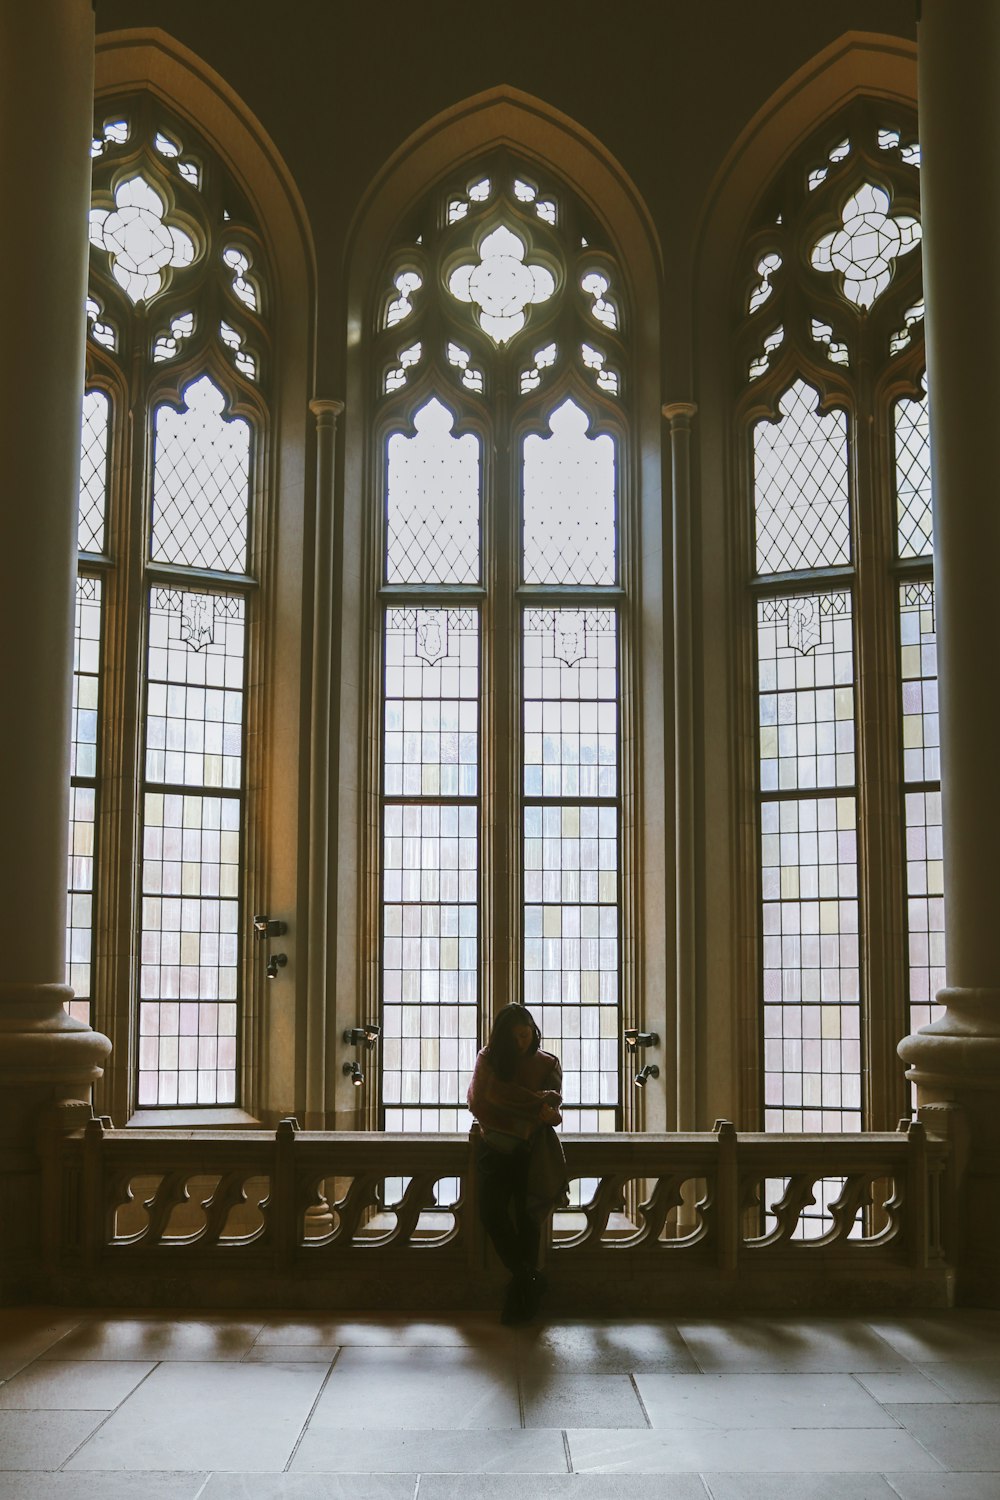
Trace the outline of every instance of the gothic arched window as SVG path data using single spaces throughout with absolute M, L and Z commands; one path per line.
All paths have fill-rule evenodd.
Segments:
M 382 1020 L 381 1121 L 389 1130 L 458 1129 L 467 1118 L 464 1099 L 477 1045 L 499 1005 L 523 998 L 563 1061 L 569 1128 L 613 1130 L 621 1125 L 620 1013 L 628 903 L 622 869 L 624 810 L 632 786 L 622 708 L 627 700 L 630 580 L 627 306 L 621 274 L 600 227 L 566 188 L 505 153 L 445 181 L 404 224 L 386 263 L 374 323 L 370 376 L 375 417 L 372 581 L 377 593 L 373 647 L 374 797 L 369 857 L 379 956 L 375 1004 Z
M 261 238 L 248 204 L 225 168 L 195 131 L 148 94 L 101 102 L 95 121 L 86 393 L 83 413 L 69 914 L 69 969 L 78 1007 L 94 1006 L 94 1024 L 112 1034 L 118 1059 L 128 1058 L 127 1106 L 232 1105 L 240 1100 L 246 889 L 252 851 L 248 754 L 256 710 L 251 695 L 257 657 L 270 345 L 270 289 Z
M 861 102 L 837 118 L 788 164 L 763 203 L 741 260 L 739 435 L 745 457 L 744 553 L 756 674 L 756 771 L 764 1124 L 774 1129 L 853 1130 L 894 1125 L 904 1101 L 894 1042 L 925 1021 L 944 970 L 929 453 L 923 362 L 918 152 L 912 119 L 896 108 Z

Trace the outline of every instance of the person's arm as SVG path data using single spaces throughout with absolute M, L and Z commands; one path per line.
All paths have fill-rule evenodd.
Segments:
M 479 1118 L 479 1109 L 484 1106 L 488 1109 L 491 1105 L 502 1112 L 536 1120 L 545 1101 L 544 1095 L 512 1082 L 506 1082 L 498 1079 L 484 1054 L 480 1052 L 477 1057 L 468 1093 L 468 1106 L 473 1115 Z
M 558 1059 L 554 1057 L 552 1066 L 546 1079 L 546 1090 L 543 1096 L 545 1100 L 541 1115 L 542 1122 L 551 1125 L 558 1125 L 562 1123 L 561 1107 L 562 1101 L 562 1073 L 561 1064 Z

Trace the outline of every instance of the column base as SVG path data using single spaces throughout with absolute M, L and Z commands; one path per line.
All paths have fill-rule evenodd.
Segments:
M 45 1216 L 43 1181 L 45 1142 L 54 1134 L 80 1128 L 91 1114 L 91 1084 L 100 1077 L 111 1048 L 111 1040 L 70 1016 L 64 1007 L 74 994 L 68 986 L 57 984 L 4 983 L 0 985 L 0 1268 L 0 1302 L 31 1300 L 37 1293 L 44 1258 L 43 1227 Z
M 907 1066 L 906 1077 L 916 1085 L 920 1116 L 934 1133 L 946 1135 L 952 1141 L 954 1244 L 948 1248 L 956 1266 L 956 1301 L 967 1306 L 1000 1307 L 1000 989 L 946 987 L 936 997 L 947 1009 L 940 1019 L 900 1042 L 897 1051 Z

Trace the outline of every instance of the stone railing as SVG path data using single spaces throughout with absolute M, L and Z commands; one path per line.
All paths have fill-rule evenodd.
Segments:
M 485 1242 L 476 1207 L 475 1141 L 462 1136 L 306 1132 L 287 1119 L 275 1131 L 114 1129 L 95 1119 L 81 1133 L 50 1143 L 44 1199 L 45 1278 L 53 1297 L 103 1303 L 310 1307 L 476 1308 L 494 1305 L 503 1273 Z M 829 1136 L 738 1134 L 727 1121 L 708 1134 L 563 1137 L 575 1206 L 555 1215 L 545 1250 L 552 1308 L 632 1311 L 749 1307 L 945 1306 L 948 1289 L 947 1145 L 913 1122 L 897 1133 Z

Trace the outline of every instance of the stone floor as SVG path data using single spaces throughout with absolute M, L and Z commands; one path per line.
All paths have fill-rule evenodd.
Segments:
M 0 1311 L 0 1500 L 397 1500 L 780 1500 L 1000 1500 L 1000 1312 L 817 1318 L 635 1320 L 559 1319 L 512 1331 L 479 1317 L 141 1313 L 21 1309 Z

